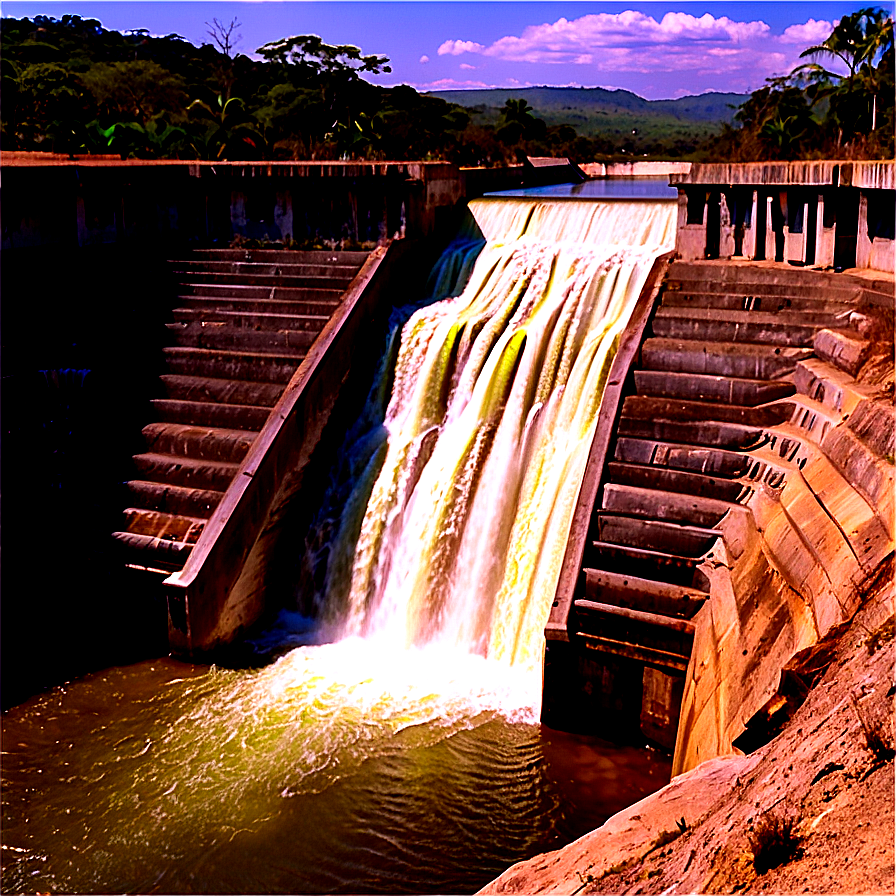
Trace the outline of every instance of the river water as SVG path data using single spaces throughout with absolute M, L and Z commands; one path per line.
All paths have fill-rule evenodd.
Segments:
M 470 205 L 485 247 L 469 240 L 448 254 L 434 280 L 443 300 L 417 309 L 396 333 L 396 359 L 370 393 L 382 409 L 349 435 L 345 449 L 351 489 L 339 495 L 339 519 L 320 562 L 327 569 L 321 593 L 299 598 L 314 620 L 285 612 L 271 637 L 280 643 L 279 659 L 252 671 L 190 666 L 168 658 L 111 670 L 69 683 L 7 712 L 3 718 L 2 799 L 3 892 L 418 893 L 472 892 L 514 862 L 577 837 L 668 780 L 670 762 L 660 754 L 596 738 L 559 734 L 538 725 L 542 636 L 606 374 L 619 335 L 656 254 L 670 246 L 675 206 L 665 202 L 583 203 L 483 200 Z

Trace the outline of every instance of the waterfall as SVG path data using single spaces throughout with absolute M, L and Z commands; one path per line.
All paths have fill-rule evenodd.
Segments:
M 371 638 L 394 649 L 437 644 L 528 668 L 540 663 L 542 634 L 554 592 L 605 383 L 619 338 L 656 256 L 674 246 L 675 204 L 655 201 L 594 202 L 516 199 L 471 201 L 469 209 L 487 243 L 474 261 L 469 238 L 447 255 L 433 277 L 432 289 L 449 297 L 414 311 L 402 328 L 394 368 L 384 426 L 366 454 L 367 472 L 358 488 L 367 503 L 350 498 L 346 506 L 357 508 L 351 537 L 357 540 L 350 571 L 345 571 L 346 600 L 341 602 L 341 635 Z M 463 290 L 451 288 L 456 279 L 467 282 Z

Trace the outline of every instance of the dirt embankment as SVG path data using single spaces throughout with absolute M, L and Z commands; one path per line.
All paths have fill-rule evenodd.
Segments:
M 893 894 L 896 875 L 894 868 L 894 591 L 892 563 L 881 572 L 878 585 L 851 621 L 833 630 L 793 666 L 815 683 L 780 735 L 748 755 L 723 757 L 705 762 L 564 849 L 513 866 L 481 893 L 643 894 L 738 893 Z

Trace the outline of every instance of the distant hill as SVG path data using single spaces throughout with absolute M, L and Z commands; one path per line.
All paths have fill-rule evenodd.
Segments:
M 748 99 L 748 95 L 729 93 L 710 93 L 671 100 L 647 100 L 630 91 L 599 88 L 531 87 L 516 89 L 486 89 L 434 91 L 433 95 L 464 107 L 483 123 L 494 123 L 507 99 L 524 99 L 549 126 L 567 124 L 573 126 L 581 136 L 593 137 L 621 135 L 636 130 L 645 137 L 655 137 L 662 133 L 667 137 L 677 136 L 695 138 L 705 137 L 719 129 L 722 123 L 730 123 L 737 107 Z

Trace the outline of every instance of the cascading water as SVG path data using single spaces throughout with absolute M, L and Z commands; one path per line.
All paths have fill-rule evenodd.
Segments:
M 163 660 L 74 681 L 5 714 L 2 777 L 3 892 L 461 892 L 475 889 L 512 862 L 570 839 L 661 783 L 669 765 L 631 750 L 576 741 L 576 754 L 589 750 L 585 774 L 569 773 L 567 742 L 537 726 L 542 637 L 603 387 L 616 343 L 655 256 L 672 245 L 675 205 L 661 202 L 599 203 L 485 199 L 470 205 L 486 245 L 468 239 L 444 256 L 430 287 L 448 298 L 417 309 L 396 334 L 395 364 L 373 388 L 371 405 L 348 438 L 345 469 L 355 488 L 332 499 L 344 511 L 325 528 L 337 533 L 325 553 L 328 584 L 316 626 L 341 635 L 330 644 L 317 635 L 260 671 L 201 669 Z M 581 801 L 593 780 L 595 809 Z
M 470 210 L 487 241 L 462 294 L 416 311 L 403 328 L 385 426 L 389 438 L 381 448 L 381 469 L 370 494 L 355 552 L 343 632 L 389 642 L 391 649 L 426 643 L 448 645 L 512 665 L 535 667 L 542 654 L 541 635 L 554 590 L 605 381 L 619 337 L 657 253 L 671 246 L 674 208 L 667 203 L 591 203 L 485 199 L 471 203 Z

